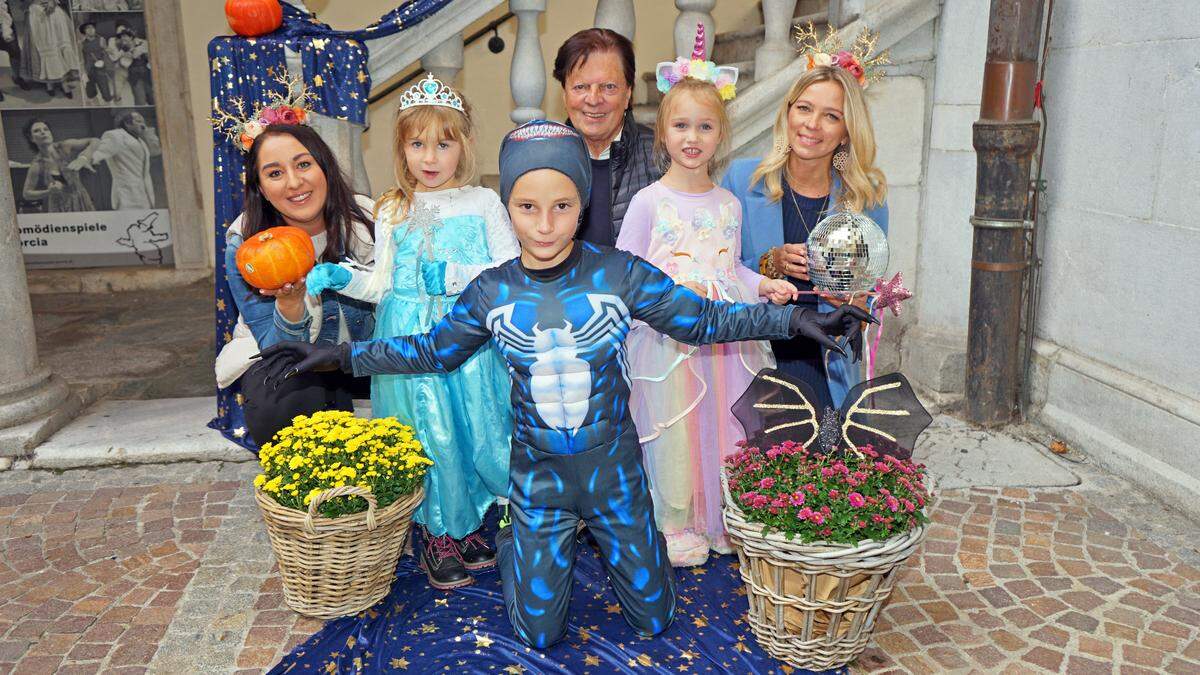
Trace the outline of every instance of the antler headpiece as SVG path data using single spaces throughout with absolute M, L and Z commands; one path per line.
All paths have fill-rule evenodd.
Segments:
M 285 93 L 271 93 L 271 101 L 267 105 L 257 104 L 254 108 L 252 114 L 247 115 L 243 99 L 232 99 L 237 114 L 221 110 L 214 99 L 213 114 L 209 119 L 215 129 L 222 132 L 244 151 L 248 152 L 254 141 L 270 124 L 305 124 L 312 110 L 309 102 L 312 96 L 305 86 L 301 77 L 278 76 L 274 79 L 285 86 Z
M 862 88 L 866 88 L 869 83 L 877 81 L 883 77 L 882 67 L 890 62 L 888 50 L 874 55 L 875 46 L 879 38 L 879 34 L 864 28 L 849 48 L 844 48 L 842 38 L 837 29 L 828 26 L 824 37 L 819 39 L 811 21 L 806 27 L 796 26 L 794 36 L 798 49 L 807 59 L 807 70 L 819 66 L 838 66 L 846 70 L 856 78 Z

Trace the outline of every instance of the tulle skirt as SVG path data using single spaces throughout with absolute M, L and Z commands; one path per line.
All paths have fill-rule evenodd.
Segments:
M 494 347 L 489 344 L 473 355 L 459 368 L 447 374 L 381 375 L 372 377 L 371 394 L 373 413 L 378 417 L 393 416 L 412 427 L 434 464 L 427 474 L 424 499 L 413 517 L 436 537 L 447 534 L 459 539 L 479 528 L 484 514 L 498 496 L 507 495 L 511 429 L 511 383 L 506 367 Z M 375 338 L 424 333 L 452 306 L 457 296 L 421 299 L 391 294 L 378 306 Z

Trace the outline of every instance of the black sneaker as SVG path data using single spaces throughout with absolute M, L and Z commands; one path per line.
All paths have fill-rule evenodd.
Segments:
M 477 531 L 456 542 L 464 565 L 467 570 L 475 571 L 490 568 L 495 565 L 496 554 L 494 548 L 490 546 L 481 533 Z
M 448 535 L 434 537 L 425 532 L 421 561 L 422 566 L 432 587 L 443 590 L 460 587 L 472 583 L 472 578 L 467 572 L 455 540 Z

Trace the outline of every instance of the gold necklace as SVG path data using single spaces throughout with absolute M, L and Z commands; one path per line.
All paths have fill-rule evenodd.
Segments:
M 796 191 L 788 184 L 788 190 L 789 194 L 804 228 L 805 232 L 804 234 L 805 244 L 812 231 L 812 227 L 808 225 L 803 211 L 799 206 L 796 196 Z M 814 225 L 819 223 L 821 217 L 825 212 L 828 206 L 829 194 L 823 198 L 818 214 L 817 222 Z

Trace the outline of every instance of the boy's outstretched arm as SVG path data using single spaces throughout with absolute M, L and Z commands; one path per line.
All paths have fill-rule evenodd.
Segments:
M 876 322 L 874 318 L 858 308 L 847 305 L 827 314 L 796 306 L 776 306 L 764 303 L 745 304 L 708 300 L 673 282 L 665 273 L 642 259 L 631 256 L 629 275 L 634 297 L 630 306 L 633 317 L 643 321 L 655 329 L 681 342 L 695 345 L 747 340 L 784 339 L 802 335 L 844 355 L 844 351 L 830 336 L 847 335 L 857 358 L 861 350 L 861 321 Z
M 267 376 L 268 382 L 310 371 L 337 368 L 358 376 L 381 374 L 405 374 L 427 372 L 443 373 L 455 370 L 490 339 L 490 333 L 472 313 L 474 305 L 480 298 L 476 282 L 471 282 L 447 315 L 424 334 L 328 345 L 322 345 L 298 342 L 282 342 L 263 350 L 258 356 L 266 358 L 279 354 L 285 355 Z

